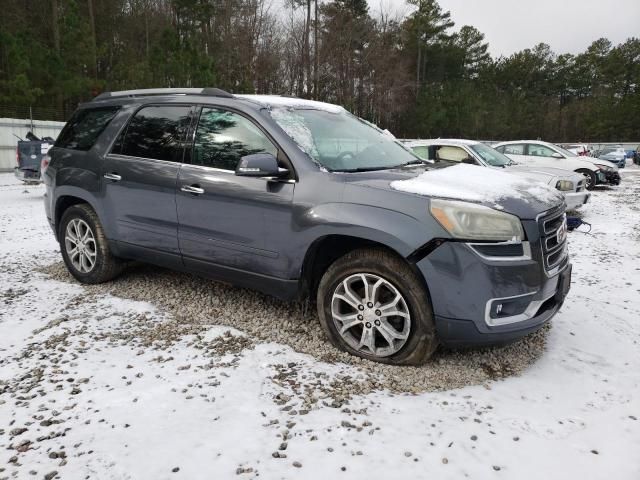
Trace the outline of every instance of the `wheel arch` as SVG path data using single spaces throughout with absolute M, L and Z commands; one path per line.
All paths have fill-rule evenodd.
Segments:
M 303 261 L 300 279 L 300 297 L 314 299 L 322 276 L 333 262 L 350 252 L 361 248 L 381 249 L 389 252 L 403 261 L 418 275 L 427 291 L 429 291 L 425 278 L 416 265 L 391 246 L 378 241 L 360 237 L 342 234 L 328 234 L 315 240 L 308 248 Z
M 64 214 L 64 212 L 74 205 L 83 204 L 87 204 L 98 214 L 96 207 L 91 199 L 79 192 L 63 192 L 58 195 L 55 202 L 53 216 L 56 238 L 58 235 L 58 231 L 61 219 Z

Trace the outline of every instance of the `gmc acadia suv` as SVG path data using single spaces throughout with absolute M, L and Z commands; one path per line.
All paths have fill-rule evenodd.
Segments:
M 505 344 L 539 328 L 559 311 L 569 288 L 571 268 L 566 247 L 565 205 L 560 194 L 544 185 L 469 164 L 439 170 L 421 160 L 388 134 L 335 105 L 277 96 L 233 95 L 215 88 L 139 90 L 105 93 L 78 108 L 49 153 L 51 160 L 44 174 L 46 215 L 60 244 L 64 262 L 75 279 L 85 283 L 106 282 L 119 274 L 127 258 L 200 274 L 290 300 L 315 299 L 321 324 L 333 345 L 364 358 L 392 364 L 421 364 L 429 358 L 439 343 L 449 346 Z

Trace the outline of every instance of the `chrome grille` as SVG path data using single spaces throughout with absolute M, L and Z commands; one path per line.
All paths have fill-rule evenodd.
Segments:
M 567 257 L 567 235 L 566 217 L 564 208 L 560 208 L 539 219 L 539 223 L 541 236 L 541 243 L 545 269 L 548 272 L 553 272 L 561 266 Z

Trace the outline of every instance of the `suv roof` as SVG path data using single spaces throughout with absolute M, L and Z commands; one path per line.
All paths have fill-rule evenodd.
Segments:
M 142 89 L 107 92 L 102 93 L 95 97 L 92 101 L 98 101 L 117 98 L 128 97 L 153 96 L 172 95 L 193 95 L 214 96 L 228 98 L 233 98 L 233 95 L 223 90 L 216 88 L 159 88 L 155 89 Z
M 111 100 L 122 100 L 138 98 L 151 97 L 194 96 L 215 97 L 229 99 L 233 99 L 258 106 L 264 108 L 268 108 L 273 106 L 306 109 L 322 110 L 334 113 L 339 113 L 345 111 L 342 106 L 322 102 L 291 97 L 272 95 L 242 94 L 234 95 L 224 90 L 216 88 L 159 88 L 155 89 L 142 89 L 107 92 L 101 93 L 90 102 L 103 102 Z

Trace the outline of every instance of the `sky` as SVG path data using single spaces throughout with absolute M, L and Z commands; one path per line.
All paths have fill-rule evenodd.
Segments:
M 457 30 L 464 25 L 472 25 L 483 33 L 490 46 L 490 53 L 496 57 L 502 55 L 506 56 L 542 42 L 549 44 L 555 53 L 581 53 L 596 39 L 606 37 L 616 45 L 633 36 L 640 37 L 640 0 L 438 0 L 443 10 L 449 10 L 456 25 L 453 30 Z M 412 11 L 412 7 L 403 0 L 368 0 L 373 15 L 381 9 L 401 15 Z

